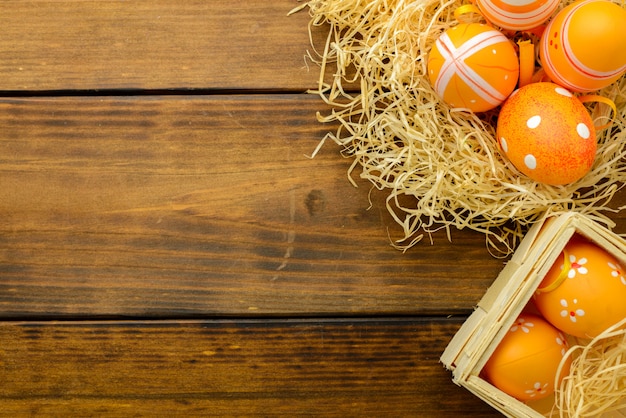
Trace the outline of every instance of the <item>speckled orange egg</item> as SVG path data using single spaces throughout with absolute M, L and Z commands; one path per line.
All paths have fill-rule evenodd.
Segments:
M 501 108 L 497 124 L 497 136 L 501 149 L 514 166 L 524 174 L 538 182 L 553 185 L 562 185 L 577 181 L 589 171 L 594 161 L 596 152 L 596 133 L 591 117 L 581 102 L 565 89 L 553 83 L 531 83 L 514 92 Z
M 521 401 L 538 400 L 553 394 L 555 378 L 560 364 L 568 347 L 565 336 L 541 317 L 528 314 L 521 314 L 510 328 L 484 367 L 483 372 L 486 379 L 497 388 Z M 570 361 L 566 360 L 561 377 L 566 375 L 569 371 Z
M 560 11 L 548 25 L 540 42 L 540 56 L 543 68 L 547 76 L 554 82 L 572 91 L 587 92 L 598 90 L 614 82 L 626 71 L 626 9 L 610 1 L 602 0 L 582 0 L 572 4 Z
M 454 108 L 464 108 L 476 112 L 487 111 L 501 104 L 515 88 L 519 75 L 519 64 L 516 52 L 511 42 L 500 32 L 484 24 L 470 23 L 455 26 L 443 33 L 436 41 L 429 55 L 428 64 L 429 79 L 435 90 L 444 101 Z
M 536 307 L 547 320 L 559 329 L 568 334 L 584 338 L 595 337 L 607 328 L 626 317 L 626 273 L 617 259 L 604 249 L 576 234 L 568 243 L 557 261 L 540 284 L 534 298 Z
M 537 27 L 546 22 L 560 4 L 559 0 L 477 0 L 476 4 L 486 19 L 492 23 L 502 28 L 516 31 L 532 29 Z

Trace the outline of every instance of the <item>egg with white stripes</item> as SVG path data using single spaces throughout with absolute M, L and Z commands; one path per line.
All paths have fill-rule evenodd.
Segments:
M 558 0 L 476 0 L 476 4 L 483 15 L 488 21 L 502 28 L 517 31 L 533 29 L 541 25 L 547 21 L 561 2 Z
M 476 112 L 483 112 L 494 108 L 504 102 L 516 86 L 519 75 L 519 59 L 511 41 L 499 31 L 487 25 L 476 23 L 462 23 L 447 30 L 436 40 L 428 59 L 428 71 L 429 79 L 434 89 L 444 102 L 453 108 L 461 108 Z
M 614 82 L 626 72 L 626 8 L 608 0 L 580 0 L 562 9 L 549 23 L 541 38 L 539 51 L 543 70 L 551 81 L 576 92 L 592 92 L 603 88 Z
M 526 85 L 513 93 L 502 106 L 499 112 L 496 133 L 501 150 L 518 170 L 535 181 L 551 185 L 562 185 L 572 183 L 584 177 L 590 170 L 594 162 L 597 149 L 595 127 L 590 115 L 580 100 L 569 91 L 555 83 L 541 82 Z

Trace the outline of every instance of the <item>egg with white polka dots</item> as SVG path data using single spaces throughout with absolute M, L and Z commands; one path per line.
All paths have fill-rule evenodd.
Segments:
M 595 128 L 590 115 L 582 103 L 571 92 L 556 84 L 547 82 L 527 84 L 513 93 L 502 106 L 498 117 L 497 128 L 497 139 L 502 151 L 513 165 L 521 172 L 537 182 L 552 185 L 562 185 L 574 183 L 586 175 L 590 170 L 594 162 L 597 148 Z
M 499 31 L 485 24 L 473 23 L 462 23 L 447 30 L 436 40 L 428 58 L 428 73 L 431 84 L 439 96 L 451 107 L 465 109 L 475 112 L 481 112 L 493 109 L 505 101 L 515 88 L 519 77 L 519 60 L 512 42 Z

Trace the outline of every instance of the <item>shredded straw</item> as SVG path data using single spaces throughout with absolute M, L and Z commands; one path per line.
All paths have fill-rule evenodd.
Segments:
M 577 418 L 592 417 L 597 417 L 610 412 L 621 410 L 626 417 L 626 319 L 611 327 L 585 345 L 578 345 L 571 347 L 564 358 L 574 357 L 569 374 L 563 379 L 560 386 L 556 392 L 556 403 L 561 417 Z M 561 374 L 560 368 L 556 376 Z
M 612 100 L 619 111 L 614 116 L 608 106 L 587 104 L 597 126 L 604 125 L 613 117 L 612 126 L 598 132 L 597 158 L 590 172 L 577 182 L 563 186 L 551 186 L 535 182 L 520 173 L 501 156 L 495 138 L 496 110 L 478 115 L 450 108 L 439 99 L 426 77 L 427 56 L 435 40 L 442 32 L 456 24 L 454 11 L 464 3 L 460 0 L 311 0 L 293 11 L 309 7 L 311 31 L 313 27 L 327 27 L 329 31 L 325 45 L 313 45 L 314 51 L 308 56 L 320 65 L 319 87 L 314 91 L 333 109 L 326 114 L 318 113 L 319 122 L 338 122 L 338 129 L 326 136 L 342 147 L 342 155 L 354 159 L 348 176 L 360 170 L 360 176 L 387 193 L 387 208 L 403 232 L 393 243 L 398 249 L 406 250 L 435 230 L 445 229 L 450 239 L 450 230 L 468 228 L 484 233 L 489 251 L 495 255 L 506 256 L 513 251 L 528 226 L 552 214 L 570 211 L 580 212 L 612 229 L 615 224 L 602 212 L 619 210 L 608 205 L 626 178 L 626 77 L 597 93 Z M 480 21 L 480 16 L 469 15 L 467 19 Z M 322 140 L 314 154 L 324 145 Z M 561 7 L 572 1 L 566 0 Z

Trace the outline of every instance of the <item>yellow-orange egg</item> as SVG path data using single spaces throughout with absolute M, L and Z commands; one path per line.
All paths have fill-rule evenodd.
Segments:
M 477 0 L 476 4 L 486 19 L 492 23 L 502 28 L 516 31 L 532 29 L 537 27 L 547 21 L 559 5 L 559 0 Z
M 626 318 L 626 273 L 616 258 L 602 248 L 576 234 L 568 243 L 557 261 L 540 284 L 534 298 L 536 307 L 547 320 L 563 332 L 574 336 L 586 338 L 595 337 L 610 326 Z
M 515 88 L 519 75 L 519 64 L 516 52 L 511 42 L 500 32 L 484 24 L 472 23 L 457 25 L 443 33 L 436 41 L 429 55 L 428 66 L 429 79 L 435 90 L 444 101 L 454 108 L 464 108 L 476 112 L 489 110 L 501 104 Z
M 521 314 L 505 335 L 483 369 L 483 373 L 487 380 L 499 389 L 521 401 L 536 400 L 544 398 L 552 394 L 555 388 L 554 384 L 559 365 L 567 350 L 568 346 L 564 335 L 541 317 L 528 314 Z M 569 372 L 570 361 L 566 360 L 560 379 Z
M 547 76 L 554 82 L 572 91 L 581 92 L 588 92 L 597 90 L 607 86 L 619 78 L 626 70 L 626 9 L 608 0 L 580 0 L 561 10 L 550 22 L 543 34 L 540 44 L 540 56 L 543 68 Z
M 591 117 L 582 103 L 567 90 L 553 83 L 531 83 L 514 92 L 501 108 L 497 124 L 497 136 L 501 149 L 514 166 L 524 174 L 538 182 L 553 185 L 562 185 L 577 181 L 589 171 L 594 161 L 597 147 L 595 129 Z

